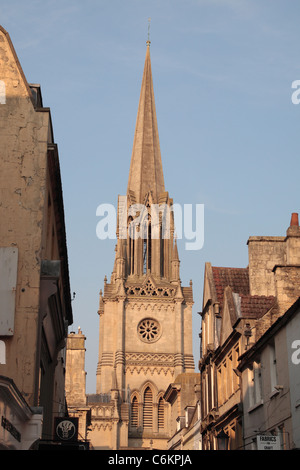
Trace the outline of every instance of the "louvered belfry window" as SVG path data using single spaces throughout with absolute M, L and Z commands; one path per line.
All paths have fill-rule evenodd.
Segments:
M 158 429 L 163 429 L 164 427 L 164 401 L 162 397 L 159 399 L 158 406 Z
M 138 401 L 136 396 L 135 396 L 132 401 L 131 406 L 131 423 L 132 427 L 138 427 Z
M 152 415 L 153 405 L 152 392 L 150 388 L 151 387 L 147 387 L 144 394 L 144 399 L 143 420 L 143 427 L 146 428 L 152 428 Z

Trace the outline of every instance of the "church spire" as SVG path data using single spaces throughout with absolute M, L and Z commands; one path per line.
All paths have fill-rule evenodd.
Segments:
M 150 42 L 148 39 L 140 97 L 136 123 L 132 154 L 128 182 L 127 193 L 134 194 L 136 202 L 143 203 L 146 194 L 151 190 L 155 202 L 157 203 L 159 194 L 164 192 L 164 181 L 161 157 L 158 130 L 153 87 L 150 53 Z

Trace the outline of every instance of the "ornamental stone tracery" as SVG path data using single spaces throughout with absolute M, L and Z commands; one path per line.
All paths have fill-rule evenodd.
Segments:
M 152 343 L 156 341 L 160 338 L 161 334 L 161 327 L 159 323 L 159 322 L 154 319 L 150 318 L 145 318 L 139 322 L 137 329 L 138 335 L 141 341 L 148 343 Z
M 125 291 L 128 296 L 154 297 L 165 298 L 173 297 L 175 294 L 175 288 L 169 287 L 156 287 L 152 284 L 150 280 L 149 280 L 142 286 L 129 286 L 125 287 Z

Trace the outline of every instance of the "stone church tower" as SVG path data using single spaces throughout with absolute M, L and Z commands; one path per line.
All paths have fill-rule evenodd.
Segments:
M 93 447 L 118 449 L 131 448 L 141 448 L 166 449 L 170 426 L 169 405 L 164 399 L 164 394 L 170 383 L 174 382 L 177 376 L 185 372 L 194 372 L 194 363 L 192 349 L 192 307 L 193 301 L 192 286 L 181 287 L 178 252 L 175 237 L 174 218 L 171 209 L 173 202 L 165 188 L 160 149 L 154 97 L 150 55 L 150 43 L 148 40 L 133 146 L 126 197 L 119 197 L 117 237 L 114 266 L 110 281 L 104 280 L 104 292 L 100 291 L 99 315 L 100 319 L 99 338 L 99 358 L 97 370 L 97 394 L 88 396 L 88 403 L 92 408 L 92 422 L 89 435 Z

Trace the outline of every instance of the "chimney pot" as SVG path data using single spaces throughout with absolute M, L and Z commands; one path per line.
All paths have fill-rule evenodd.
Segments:
M 291 218 L 290 226 L 299 226 L 298 213 L 292 213 Z

